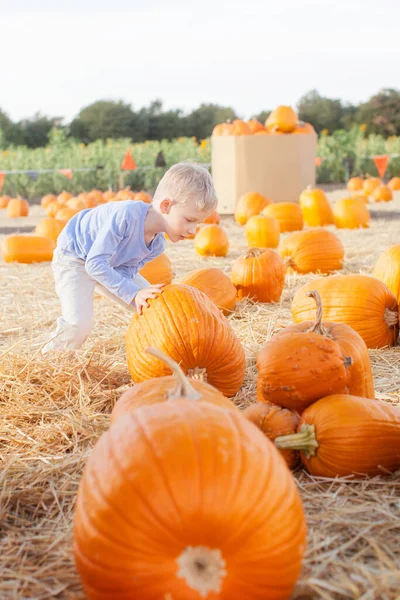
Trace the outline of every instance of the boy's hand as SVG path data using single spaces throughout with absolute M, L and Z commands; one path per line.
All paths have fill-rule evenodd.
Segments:
M 157 297 L 162 292 L 162 288 L 166 285 L 163 283 L 161 284 L 157 284 L 149 286 L 138 291 L 133 301 L 136 306 L 138 314 L 141 315 L 144 307 L 149 307 L 148 299 Z

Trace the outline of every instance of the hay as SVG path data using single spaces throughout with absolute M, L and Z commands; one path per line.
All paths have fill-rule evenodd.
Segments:
M 0 272 L 2 291 L 0 305 L 0 465 L 0 600 L 85 598 L 73 563 L 71 525 L 77 489 L 84 464 L 94 444 L 109 424 L 109 414 L 115 402 L 130 382 L 125 359 L 124 335 L 131 316 L 101 296 L 95 300 L 95 329 L 85 348 L 74 357 L 66 355 L 57 360 L 41 358 L 40 349 L 54 325 L 59 309 L 49 265 L 1 265 Z M 383 478 L 356 481 L 316 479 L 300 469 L 295 475 L 305 507 L 309 529 L 308 548 L 303 569 L 293 599 L 325 599 L 395 600 L 400 596 L 400 473 Z M 234 401 L 243 408 L 255 400 L 256 355 L 266 340 L 291 321 L 290 306 L 295 291 L 314 276 L 289 275 L 281 301 L 275 305 L 260 305 L 244 299 L 229 318 L 246 351 L 247 369 L 245 383 Z M 398 198 L 393 204 L 371 207 L 374 215 L 370 230 L 337 232 L 346 247 L 345 273 L 369 273 L 381 251 L 389 245 L 399 242 L 400 202 Z M 243 230 L 237 227 L 230 218 L 223 218 L 232 245 L 227 258 L 203 259 L 196 254 L 190 241 L 167 247 L 177 280 L 192 269 L 205 266 L 217 266 L 228 272 L 234 259 L 245 250 Z M 400 403 L 400 355 L 398 346 L 390 349 L 370 351 L 377 397 L 395 403 Z M 35 207 L 36 220 L 41 213 L 40 207 Z

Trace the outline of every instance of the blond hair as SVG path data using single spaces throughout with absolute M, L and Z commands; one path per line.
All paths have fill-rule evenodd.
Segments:
M 217 208 L 217 199 L 216 194 L 211 176 L 208 170 L 204 167 L 197 163 L 187 162 L 182 162 L 176 164 L 169 168 L 160 181 L 155 192 L 153 203 L 161 202 L 163 199 L 168 198 L 178 204 L 184 204 L 192 197 L 195 201 L 198 210 L 207 212 L 211 212 Z

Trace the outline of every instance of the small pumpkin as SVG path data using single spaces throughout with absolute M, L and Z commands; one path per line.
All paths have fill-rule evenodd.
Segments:
M 280 131 L 284 133 L 288 133 L 292 132 L 295 128 L 298 122 L 298 118 L 297 114 L 290 106 L 286 106 L 282 105 L 273 110 L 270 114 L 266 120 L 265 127 L 270 131 L 276 130 Z
M 2 195 L 4 196 L 0 196 L 0 209 L 2 209 L 7 208 L 8 204 L 11 199 L 11 197 L 7 195 Z
M 240 225 L 245 225 L 250 217 L 257 215 L 267 206 L 272 203 L 269 199 L 262 195 L 257 192 L 249 192 L 240 197 L 235 209 L 235 218 L 236 222 Z
M 199 290 L 191 286 L 179 284 L 172 284 L 165 287 L 158 297 L 149 301 L 150 306 L 144 310 L 142 315 L 135 313 L 127 330 L 126 345 L 128 367 L 133 380 L 137 382 L 170 374 L 170 370 L 161 361 L 148 356 L 145 351 L 147 347 L 156 347 L 168 355 L 179 364 L 189 376 L 201 377 L 227 396 L 234 396 L 241 387 L 245 372 L 245 353 L 229 323 L 211 299 Z
M 388 202 L 392 200 L 393 196 L 392 189 L 388 186 L 381 185 L 381 186 L 376 187 L 372 194 L 375 202 Z
M 362 337 L 368 348 L 380 348 L 395 344 L 398 336 L 398 306 L 396 298 L 386 285 L 373 277 L 358 274 L 356 275 L 338 275 L 316 279 L 305 284 L 295 293 L 292 303 L 292 316 L 296 323 L 315 319 L 316 312 L 315 303 L 308 295 L 309 291 L 316 290 L 320 293 L 323 309 L 323 320 L 338 323 L 344 323 L 350 326 Z
M 119 190 L 115 197 L 115 200 L 122 200 L 120 201 L 129 200 L 134 200 L 136 195 L 137 194 L 128 188 L 126 188 L 124 189 Z
M 351 197 L 349 198 L 342 198 L 335 203 L 333 208 L 334 220 L 335 226 L 340 229 L 347 229 L 368 228 L 370 223 L 370 214 L 364 201 L 361 198 Z
M 316 135 L 316 132 L 313 126 L 309 123 L 300 121 L 296 125 L 292 132 L 292 133 L 297 134 L 312 134 Z
M 223 136 L 230 135 L 230 131 L 232 127 L 231 123 L 222 123 L 215 126 L 212 132 L 212 136 Z
M 363 189 L 365 193 L 367 196 L 371 196 L 376 188 L 382 184 L 380 178 L 376 177 L 367 177 L 363 182 Z
M 57 200 L 56 201 L 52 201 L 46 206 L 45 211 L 46 215 L 51 218 L 54 218 L 59 210 L 63 207 Z
M 209 214 L 203 222 L 205 224 L 214 224 L 218 225 L 220 222 L 220 216 L 218 212 L 217 211 L 213 211 L 210 215 Z
M 381 254 L 376 263 L 372 273 L 372 276 L 384 283 L 394 295 L 399 303 L 400 301 L 400 244 L 397 244 L 388 248 Z
M 393 191 L 399 191 L 400 189 L 400 177 L 393 177 L 388 183 L 388 187 Z
M 254 134 L 260 131 L 264 131 L 265 129 L 262 123 L 258 120 L 254 118 L 255 119 L 250 119 L 247 123 L 253 134 Z
M 141 201 L 151 205 L 152 202 L 152 195 L 149 193 L 142 190 L 135 194 L 135 198 L 133 198 L 137 201 Z
M 29 204 L 26 199 L 20 198 L 12 198 L 7 205 L 7 215 L 9 218 L 28 217 L 30 208 Z
M 59 209 L 55 214 L 55 218 L 60 221 L 67 222 L 74 216 L 80 212 L 79 210 L 75 210 L 69 207 L 65 206 L 60 208 Z
M 248 297 L 256 301 L 268 303 L 273 302 L 278 302 L 281 296 L 284 287 L 285 275 L 284 263 L 280 256 L 272 250 L 268 249 L 263 250 L 255 248 L 252 248 L 244 255 L 238 258 L 234 263 L 232 267 L 231 279 L 237 290 L 237 295 L 239 300 Z
M 310 406 L 303 412 L 296 434 L 275 438 L 275 444 L 277 448 L 299 450 L 301 459 L 307 470 L 314 476 L 329 477 L 355 476 L 366 475 L 372 477 L 378 475 L 383 476 L 400 468 L 400 411 L 398 407 L 379 400 L 348 395 L 336 394 L 321 399 Z
M 229 131 L 229 135 L 236 136 L 248 135 L 252 135 L 253 133 L 251 129 L 248 124 L 240 119 L 237 119 L 232 122 L 231 127 Z
M 29 264 L 39 262 L 47 262 L 52 260 L 55 242 L 49 238 L 32 235 L 9 235 L 4 238 L 1 245 L 2 256 L 5 262 L 15 262 Z
M 334 223 L 332 208 L 323 190 L 316 188 L 313 189 L 312 186 L 308 186 L 302 193 L 299 199 L 299 203 L 302 213 L 303 219 L 305 224 L 311 227 L 316 227 L 329 225 Z
M 229 249 L 229 241 L 224 229 L 218 225 L 214 224 L 211 224 L 200 227 L 195 236 L 194 241 L 195 251 L 202 256 L 226 256 Z
M 44 209 L 52 202 L 58 201 L 57 200 L 57 196 L 53 194 L 47 194 L 41 198 L 41 205 Z
M 362 191 L 363 189 L 363 184 L 364 180 L 360 177 L 353 177 L 348 180 L 347 185 L 347 189 L 350 191 Z
M 242 413 L 245 418 L 249 420 L 261 430 L 266 437 L 272 441 L 277 437 L 296 433 L 300 417 L 296 412 L 278 406 L 268 402 L 257 402 L 246 408 Z M 299 460 L 298 452 L 291 450 L 282 450 L 281 453 L 289 468 L 293 469 L 297 464 Z
M 106 190 L 103 194 L 103 197 L 105 202 L 108 202 L 112 200 L 116 197 L 117 194 L 112 189 L 108 189 L 110 190 Z
M 280 233 L 280 228 L 277 220 L 272 217 L 268 217 L 264 215 L 257 215 L 250 217 L 245 226 L 245 234 L 248 246 L 250 247 L 263 248 L 275 248 L 279 245 Z
M 65 205 L 68 200 L 72 198 L 73 198 L 73 194 L 69 192 L 65 191 L 62 191 L 57 197 L 57 202 L 61 205 Z
M 139 274 L 145 278 L 151 285 L 163 283 L 168 284 L 172 283 L 173 276 L 172 265 L 170 260 L 166 254 L 163 253 L 152 260 L 148 262 L 140 269 Z
M 88 193 L 88 197 L 91 202 L 93 203 L 93 202 L 97 205 L 99 205 L 105 203 L 104 195 L 102 191 L 97 189 L 93 189 Z M 86 206 L 89 208 L 92 206 Z
M 85 209 L 86 208 L 86 204 L 83 200 L 74 197 L 74 198 L 69 199 L 65 204 L 65 206 L 77 212 Z
M 345 255 L 343 244 L 335 234 L 322 228 L 308 230 L 295 232 L 286 237 L 281 244 L 278 251 L 280 255 L 284 260 L 286 268 L 290 271 L 294 271 L 300 273 L 329 273 L 342 269 Z
M 89 208 L 93 208 L 98 207 L 99 203 L 95 195 L 87 194 L 79 194 L 77 198 L 77 200 L 82 201 L 82 209 Z M 74 209 L 74 206 L 68 203 L 70 201 L 68 201 L 67 205 Z M 71 203 L 73 200 L 72 198 Z
M 232 312 L 235 306 L 237 298 L 237 291 L 230 279 L 223 271 L 217 268 L 204 268 L 192 271 L 183 277 L 180 282 L 182 284 L 193 286 L 207 295 L 225 315 Z
M 65 223 L 57 220 L 53 218 L 48 217 L 41 220 L 37 225 L 35 229 L 35 234 L 41 237 L 45 237 L 50 239 L 56 242 L 58 237 L 62 230 L 65 225 Z
M 280 233 L 289 232 L 303 229 L 303 218 L 302 211 L 298 203 L 290 202 L 281 202 L 272 204 L 263 209 L 262 214 L 274 218 L 278 221 L 280 229 Z

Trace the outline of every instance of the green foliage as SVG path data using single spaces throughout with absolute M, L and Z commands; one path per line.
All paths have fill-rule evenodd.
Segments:
M 342 127 L 345 110 L 340 100 L 325 98 L 320 95 L 317 90 L 312 90 L 303 96 L 298 103 L 297 108 L 300 120 L 311 123 L 318 133 L 325 129 L 331 132 Z
M 358 123 L 363 123 L 367 125 L 367 132 L 379 134 L 386 136 L 395 135 L 400 135 L 400 92 L 393 89 L 382 89 L 379 93 L 368 100 L 367 102 L 360 105 L 356 114 L 356 119 Z
M 134 114 L 130 106 L 121 101 L 117 102 L 101 100 L 94 103 L 82 109 L 78 115 L 72 122 L 70 127 L 71 135 L 87 143 L 100 139 L 104 140 L 110 138 L 131 137 L 131 130 L 134 118 Z

